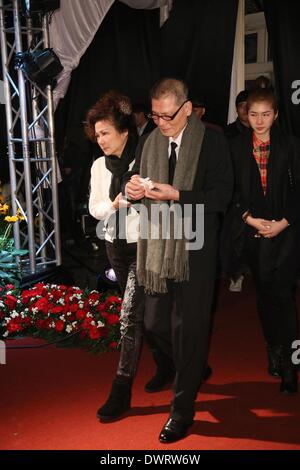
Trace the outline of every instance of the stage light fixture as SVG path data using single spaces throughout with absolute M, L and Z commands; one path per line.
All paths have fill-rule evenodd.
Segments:
M 42 50 L 38 50 L 31 52 L 17 53 L 15 59 L 15 66 L 23 71 L 28 78 L 35 83 L 40 86 L 53 85 L 55 77 L 64 69 L 58 57 L 55 53 L 51 48 L 47 48 Z

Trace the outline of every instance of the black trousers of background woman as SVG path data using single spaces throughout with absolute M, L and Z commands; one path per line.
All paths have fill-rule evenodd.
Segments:
M 272 347 L 281 345 L 283 349 L 286 360 L 290 360 L 292 353 L 292 342 L 296 339 L 298 334 L 297 315 L 294 293 L 294 289 L 296 280 L 297 264 L 296 233 L 292 227 L 288 228 L 272 239 L 256 238 L 252 235 L 247 236 L 246 249 L 246 253 L 248 262 L 256 288 L 257 296 L 257 307 L 265 339 L 268 345 Z M 263 251 L 269 253 L 269 257 L 263 256 Z

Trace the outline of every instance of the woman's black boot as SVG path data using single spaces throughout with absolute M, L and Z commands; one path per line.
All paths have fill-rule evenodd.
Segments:
M 298 389 L 298 380 L 297 371 L 295 366 L 292 362 L 291 357 L 291 350 L 287 348 L 283 353 L 281 376 L 280 392 L 284 394 L 293 394 L 297 393 Z
M 290 367 L 282 370 L 280 389 L 280 392 L 284 394 L 293 394 L 297 393 L 298 389 L 298 380 L 297 373 L 295 369 L 295 368 Z
M 113 381 L 111 390 L 108 398 L 104 405 L 98 409 L 97 414 L 97 418 L 102 422 L 109 422 L 120 418 L 130 409 L 131 403 L 131 395 L 132 379 L 127 377 L 117 376 Z
M 281 373 L 282 361 L 282 345 L 278 345 L 272 346 L 268 344 L 267 343 L 268 363 L 268 373 L 272 376 L 276 377 L 280 377 Z

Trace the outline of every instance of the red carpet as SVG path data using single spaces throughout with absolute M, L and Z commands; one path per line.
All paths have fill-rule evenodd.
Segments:
M 208 383 L 203 386 L 198 396 L 196 420 L 189 435 L 183 440 L 168 446 L 160 444 L 157 437 L 168 415 L 171 392 L 167 391 L 149 395 L 143 391 L 144 384 L 150 377 L 154 369 L 151 357 L 146 347 L 143 353 L 133 392 L 132 409 L 129 416 L 113 424 L 100 424 L 95 417 L 96 410 L 107 396 L 117 363 L 118 353 L 111 353 L 98 356 L 76 349 L 59 349 L 52 346 L 44 349 L 11 350 L 7 351 L 7 365 L 0 365 L 1 381 L 0 400 L 1 406 L 0 449 L 74 449 L 131 450 L 138 449 L 151 450 L 256 449 L 300 449 L 300 394 L 293 396 L 280 396 L 279 391 L 279 381 L 268 376 L 266 372 L 267 364 L 263 341 L 255 309 L 254 293 L 251 280 L 246 278 L 243 293 L 229 293 L 225 282 L 222 287 L 215 320 L 210 357 L 213 374 Z M 41 343 L 30 339 L 7 341 L 8 345 Z

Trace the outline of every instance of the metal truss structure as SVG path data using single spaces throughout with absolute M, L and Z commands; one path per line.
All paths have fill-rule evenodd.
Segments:
M 16 249 L 28 249 L 28 256 L 23 257 L 19 262 L 23 274 L 34 274 L 40 272 L 46 268 L 53 267 L 61 264 L 61 251 L 59 221 L 57 176 L 58 169 L 56 160 L 54 136 L 54 124 L 51 86 L 40 87 L 29 79 L 21 68 L 16 65 L 16 55 L 28 51 L 32 52 L 49 47 L 49 40 L 48 29 L 49 18 L 48 14 L 38 14 L 31 17 L 22 15 L 20 0 L 0 0 L 0 23 L 1 49 L 6 111 L 9 162 L 12 200 L 12 211 L 15 215 L 18 209 L 23 213 L 25 220 L 14 224 L 14 239 Z

